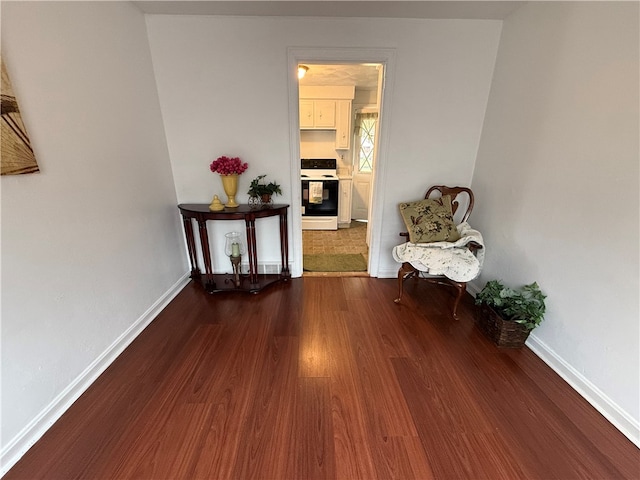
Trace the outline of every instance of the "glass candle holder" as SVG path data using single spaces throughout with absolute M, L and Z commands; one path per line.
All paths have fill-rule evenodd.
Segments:
M 225 254 L 229 256 L 233 269 L 235 287 L 240 289 L 241 277 L 240 279 L 241 261 L 242 255 L 246 252 L 244 243 L 239 232 L 232 232 L 225 234 Z
M 247 252 L 243 241 L 239 232 L 231 232 L 226 234 L 225 235 L 225 254 L 230 257 L 239 257 Z

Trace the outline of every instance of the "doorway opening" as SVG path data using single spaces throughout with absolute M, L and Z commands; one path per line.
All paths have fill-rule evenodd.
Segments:
M 290 270 L 293 277 L 301 277 L 303 273 L 302 220 L 302 194 L 300 171 L 300 111 L 298 65 L 305 65 L 310 67 L 316 64 L 326 65 L 345 64 L 362 64 L 371 63 L 383 65 L 379 71 L 378 96 L 379 116 L 377 142 L 379 146 L 373 175 L 371 181 L 371 191 L 366 236 L 369 248 L 367 272 L 372 277 L 378 277 L 382 255 L 389 253 L 382 250 L 384 201 L 387 176 L 387 151 L 389 147 L 389 131 L 387 126 L 386 113 L 392 111 L 396 49 L 391 48 L 341 47 L 287 47 L 289 129 L 290 135 L 291 208 L 290 227 Z
M 336 158 L 336 168 L 335 172 L 339 185 L 337 221 L 327 228 L 323 227 L 326 223 L 310 221 L 303 208 L 302 235 L 303 265 L 303 275 L 315 276 L 340 275 L 368 275 L 371 216 L 370 206 L 373 195 L 373 180 L 376 170 L 379 116 L 385 67 L 379 63 L 317 63 L 305 64 L 304 75 L 299 81 L 299 92 L 298 101 L 300 112 L 299 150 L 301 159 Z M 304 196 L 310 190 L 303 187 L 303 202 L 309 201 Z M 315 183 L 322 183 L 323 178 L 317 178 Z

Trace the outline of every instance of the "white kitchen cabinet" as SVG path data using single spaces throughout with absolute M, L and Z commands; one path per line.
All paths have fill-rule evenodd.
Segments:
M 343 149 L 347 150 L 350 149 L 351 131 L 351 114 L 352 102 L 349 100 L 336 100 L 336 107 L 337 112 L 336 119 L 336 149 Z
M 300 129 L 319 129 L 332 130 L 336 128 L 336 100 L 300 100 Z
M 336 125 L 336 102 L 333 100 L 314 100 L 314 124 L 315 128 L 321 128 L 334 129 Z
M 300 112 L 300 128 L 303 129 L 314 128 L 314 104 L 313 100 L 300 100 L 299 104 Z
M 352 181 L 351 177 L 339 177 L 339 190 L 338 213 L 338 228 L 349 228 L 351 221 L 351 211 Z

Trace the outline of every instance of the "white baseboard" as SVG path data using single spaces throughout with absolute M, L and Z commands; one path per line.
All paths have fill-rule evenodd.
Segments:
M 0 454 L 0 477 L 5 475 L 15 464 L 43 435 L 87 389 L 127 347 L 156 317 L 183 288 L 189 281 L 189 275 L 187 274 L 182 277 L 171 287 L 114 342 L 97 358 L 70 384 L 5 446 Z
M 391 270 L 379 269 L 377 274 L 377 278 L 397 278 L 398 274 L 398 268 L 400 267 L 395 267 L 397 268 Z
M 575 390 L 583 397 L 599 412 L 634 444 L 640 448 L 640 423 L 633 418 L 579 372 L 558 355 L 542 341 L 532 333 L 525 344 L 553 370 L 559 375 Z
M 467 285 L 467 291 L 475 298 L 476 295 L 480 292 L 481 288 L 476 282 L 478 280 L 473 280 L 475 281 L 468 282 Z

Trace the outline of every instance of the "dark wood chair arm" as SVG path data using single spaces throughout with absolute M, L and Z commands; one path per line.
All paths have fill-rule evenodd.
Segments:
M 483 246 L 478 243 L 474 241 L 472 241 L 468 243 L 467 246 L 471 252 L 475 254 L 477 251 L 483 248 Z
M 402 232 L 398 234 L 403 237 L 407 237 L 407 238 L 409 237 L 409 233 L 407 232 Z

